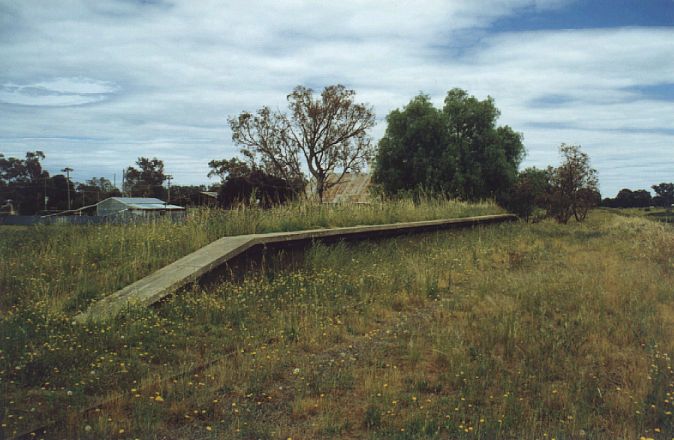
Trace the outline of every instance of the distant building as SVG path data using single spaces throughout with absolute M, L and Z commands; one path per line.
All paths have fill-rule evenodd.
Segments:
M 367 174 L 346 173 L 339 183 L 327 189 L 323 195 L 323 203 L 333 204 L 350 203 L 372 203 L 371 188 L 371 176 Z M 315 185 L 313 180 L 307 187 L 310 197 L 315 197 Z M 335 181 L 339 176 L 331 173 L 328 177 L 328 182 Z
M 214 206 L 218 205 L 218 192 L 216 191 L 201 191 L 200 194 L 201 195 L 200 200 L 200 204 L 203 205 L 210 206 Z
M 184 217 L 185 213 L 185 208 L 180 206 L 169 204 L 159 199 L 153 198 L 127 197 L 112 197 L 99 202 L 96 206 L 96 215 L 101 217 L 118 216 L 133 216 L 152 217 L 168 215 L 175 219 L 180 219 Z

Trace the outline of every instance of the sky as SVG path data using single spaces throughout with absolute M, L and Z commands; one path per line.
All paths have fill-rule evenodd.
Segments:
M 53 175 L 66 166 L 74 169 L 71 175 L 77 181 L 103 176 L 120 184 L 122 171 L 141 156 L 162 158 L 174 184 L 208 184 L 208 161 L 235 156 L 239 149 L 232 141 L 226 118 L 267 105 L 284 110 L 288 93 L 299 84 L 319 90 L 337 82 L 355 90 L 357 100 L 373 105 L 378 123 L 371 133 L 377 141 L 386 130 L 385 116 L 423 91 L 440 107 L 448 90 L 458 86 L 481 99 L 491 96 L 502 113 L 498 125 L 509 125 L 523 134 L 527 155 L 521 167 L 558 165 L 560 143 L 581 145 L 597 170 L 603 196 L 614 196 L 621 188 L 646 189 L 657 183 L 674 181 L 674 0 L 343 0 L 338 2 L 257 0 L 240 1 L 190 0 L 0 0 L 0 153 L 22 158 L 26 151 L 43 150 L 47 156 L 44 165 Z

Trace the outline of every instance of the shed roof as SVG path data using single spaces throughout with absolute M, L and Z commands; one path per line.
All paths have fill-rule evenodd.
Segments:
M 111 199 L 127 204 L 136 204 L 157 203 L 165 203 L 161 200 L 156 198 L 144 197 L 111 197 Z
M 112 197 L 111 199 L 127 205 L 129 209 L 148 210 L 182 210 L 185 208 L 183 207 L 166 203 L 159 199 L 155 198 L 129 197 Z
M 130 204 L 126 204 L 130 209 L 147 210 L 183 210 L 186 208 L 176 205 L 166 204 L 162 203 L 156 203 Z
M 371 179 L 370 175 L 366 174 L 346 173 L 339 183 L 327 189 L 324 194 L 323 199 L 323 203 L 367 203 L 371 201 L 370 194 Z M 328 176 L 328 180 L 334 181 L 338 176 L 333 173 Z

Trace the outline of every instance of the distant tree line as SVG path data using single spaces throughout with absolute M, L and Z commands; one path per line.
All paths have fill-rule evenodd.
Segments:
M 632 190 L 625 188 L 619 191 L 615 198 L 604 198 L 601 203 L 601 206 L 615 208 L 631 208 L 660 207 L 670 208 L 674 202 L 674 183 L 662 183 L 651 186 L 656 195 L 652 196 L 648 190 Z
M 93 205 L 109 197 L 125 196 L 142 197 L 155 197 L 165 201 L 170 197 L 170 202 L 184 206 L 194 206 L 204 203 L 204 196 L 202 192 L 208 189 L 205 185 L 187 186 L 174 186 L 169 188 L 164 185 L 168 177 L 164 172 L 164 162 L 156 158 L 149 159 L 142 157 L 138 158 L 135 166 L 126 168 L 121 192 L 109 179 L 102 177 L 94 177 L 81 183 L 75 182 L 62 174 L 50 175 L 48 171 L 44 170 L 41 161 L 45 160 L 45 154 L 41 151 L 26 152 L 25 158 L 7 157 L 0 152 L 0 214 L 16 213 L 22 215 L 32 215 L 68 211 L 68 201 L 70 197 L 70 209 L 74 211 L 84 207 Z
M 208 177 L 220 177 L 220 183 L 208 189 L 218 191 L 218 203 L 227 208 L 243 202 L 265 207 L 291 200 L 304 194 L 310 180 L 317 199 L 321 202 L 326 191 L 338 184 L 347 173 L 357 173 L 369 165 L 375 190 L 383 197 L 432 195 L 465 200 L 492 199 L 527 220 L 549 216 L 564 224 L 573 218 L 582 222 L 590 208 L 599 204 L 624 207 L 652 204 L 670 206 L 674 199 L 674 184 L 653 185 L 658 196 L 651 198 L 649 191 L 623 189 L 615 199 L 601 201 L 596 172 L 590 165 L 590 158 L 579 146 L 562 144 L 560 148 L 561 164 L 556 167 L 518 169 L 526 153 L 522 135 L 507 125 L 498 125 L 500 112 L 491 96 L 481 100 L 458 88 L 449 90 L 441 108 L 434 107 L 428 95 L 420 94 L 403 107 L 388 113 L 386 131 L 376 147 L 368 133 L 376 121 L 371 105 L 356 101 L 355 92 L 341 85 L 330 85 L 317 94 L 310 88 L 298 86 L 287 97 L 287 111 L 273 110 L 265 105 L 254 113 L 245 111 L 228 119 L 233 141 L 240 149 L 241 157 L 210 160 Z M 72 194 L 74 209 L 113 195 L 154 197 L 186 206 L 200 204 L 205 186 L 172 186 L 161 159 L 141 157 L 124 171 L 121 193 L 105 178 L 95 178 L 76 185 L 63 175 L 50 176 L 41 166 L 42 152 L 27 152 L 25 159 L 7 158 L 0 154 L 0 201 L 11 199 L 21 214 L 63 208 L 65 194 Z
M 75 183 L 62 174 L 51 175 L 42 167 L 41 160 L 45 160 L 45 154 L 41 151 L 26 152 L 25 158 L 7 157 L 0 152 L 0 205 L 4 206 L 2 212 L 7 213 L 11 211 L 23 215 L 28 215 L 56 211 L 64 211 L 68 209 L 68 197 L 70 197 L 70 207 L 74 209 L 91 204 L 111 196 L 121 195 L 120 191 L 106 178 L 93 178 L 82 183 Z

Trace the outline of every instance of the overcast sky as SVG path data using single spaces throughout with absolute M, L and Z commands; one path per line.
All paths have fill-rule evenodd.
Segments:
M 611 197 L 621 188 L 648 188 L 654 183 L 674 181 L 674 0 L 453 0 L 419 1 L 369 0 L 314 1 L 108 0 L 0 0 L 0 153 L 21 157 L 29 150 L 42 149 L 48 157 L 44 164 L 53 175 L 66 165 L 74 168 L 73 179 L 81 181 L 96 176 L 121 179 L 121 171 L 141 156 L 162 158 L 175 184 L 209 183 L 207 161 L 236 154 L 226 117 L 267 105 L 285 109 L 287 94 L 298 84 L 318 89 L 338 82 L 356 90 L 358 100 L 373 104 L 379 123 L 372 133 L 377 140 L 385 130 L 385 116 L 420 92 L 428 93 L 439 107 L 447 91 L 457 86 L 482 99 L 490 94 L 503 114 L 499 122 L 523 133 L 528 154 L 522 166 L 557 164 L 560 143 L 581 144 L 599 173 L 601 193 Z

